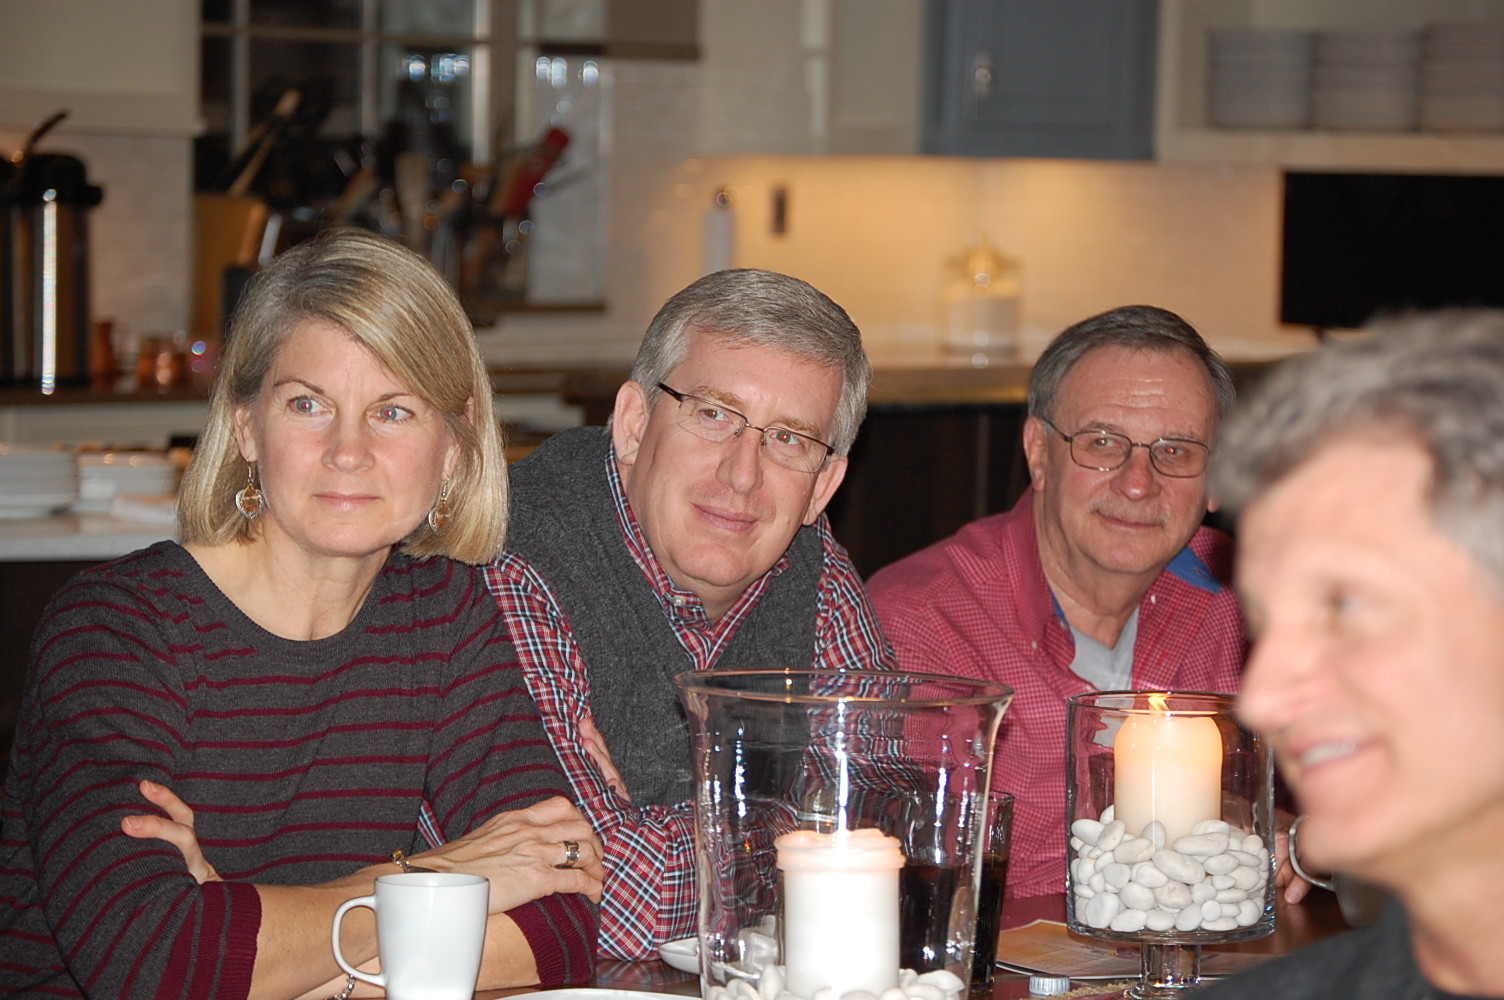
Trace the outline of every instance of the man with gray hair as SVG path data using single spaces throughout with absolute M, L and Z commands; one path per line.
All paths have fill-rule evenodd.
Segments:
M 1241 720 L 1268 740 L 1302 811 L 1299 843 L 1302 862 L 1387 888 L 1395 899 L 1378 922 L 1214 985 L 1204 994 L 1210 998 L 1420 998 L 1504 996 L 1504 909 L 1499 900 L 1504 873 L 1504 549 L 1504 312 L 1460 310 L 1387 318 L 1364 335 L 1285 362 L 1230 422 L 1213 474 L 1212 491 L 1237 516 L 1240 550 L 1236 579 L 1254 640 L 1239 702 Z
M 1007 892 L 1016 898 L 1059 892 L 1065 883 L 1065 788 L 1066 700 L 1091 689 L 1150 688 L 1235 692 L 1245 650 L 1241 621 L 1230 583 L 1232 547 L 1229 537 L 1201 524 L 1208 507 L 1205 473 L 1220 417 L 1232 405 L 1234 390 L 1229 369 L 1193 328 L 1173 312 L 1149 306 L 1126 306 L 1083 320 L 1056 336 L 1032 368 L 1023 443 L 1032 485 L 1011 511 L 972 522 L 953 536 L 879 571 L 869 582 L 873 601 L 902 668 L 1002 681 L 1016 692 L 996 742 L 993 785 L 1016 796 Z
M 770 271 L 741 269 L 711 273 L 672 297 L 651 322 L 628 381 L 619 388 L 609 428 L 579 428 L 555 436 L 513 468 L 508 552 L 488 572 L 488 583 L 502 608 L 528 684 L 581 808 L 605 844 L 607 876 L 601 914 L 600 950 L 617 959 L 653 959 L 660 943 L 696 933 L 691 761 L 687 724 L 670 678 L 683 670 L 741 666 L 887 668 L 894 665 L 858 575 L 822 513 L 844 476 L 848 452 L 865 412 L 871 368 L 856 327 L 841 307 L 804 281 Z

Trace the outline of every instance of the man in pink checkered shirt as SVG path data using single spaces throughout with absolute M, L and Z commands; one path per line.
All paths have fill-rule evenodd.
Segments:
M 649 326 L 629 379 L 618 391 L 610 428 L 579 428 L 556 435 L 512 469 L 511 524 L 505 556 L 487 572 L 550 740 L 569 778 L 575 798 L 604 843 L 606 869 L 599 951 L 617 959 L 653 958 L 660 943 L 696 932 L 696 892 L 692 810 L 693 778 L 687 723 L 671 679 L 681 671 L 714 667 L 793 666 L 891 668 L 894 660 L 855 568 L 832 536 L 823 510 L 844 476 L 847 454 L 865 412 L 870 366 L 855 325 L 838 305 L 805 282 L 773 272 L 746 269 L 715 272 L 670 298 Z
M 1000 727 L 993 773 L 994 786 L 1017 796 L 1007 893 L 1020 897 L 1062 892 L 1065 886 L 1065 699 L 1092 689 L 1159 688 L 1235 692 L 1246 651 L 1241 615 L 1230 582 L 1233 543 L 1225 534 L 1201 525 L 1208 508 L 1205 471 L 1219 421 L 1233 404 L 1234 388 L 1229 369 L 1190 325 L 1168 310 L 1130 305 L 1084 320 L 1061 333 L 1042 354 L 1032 373 L 1023 442 L 1033 484 L 1012 510 L 974 522 L 950 537 L 877 572 L 868 584 L 901 668 L 1001 680 L 1017 693 Z

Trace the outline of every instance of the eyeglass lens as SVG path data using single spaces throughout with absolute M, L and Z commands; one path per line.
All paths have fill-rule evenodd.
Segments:
M 1161 474 L 1172 477 L 1187 478 L 1199 475 L 1205 471 L 1208 455 L 1206 446 L 1194 441 L 1163 439 L 1147 444 L 1135 443 L 1125 436 L 1110 432 L 1098 431 L 1084 431 L 1068 437 L 1072 458 L 1080 465 L 1100 471 L 1111 471 L 1126 463 L 1134 447 L 1144 447 L 1148 449 L 1151 462 Z
M 745 416 L 714 402 L 689 395 L 683 395 L 678 404 L 680 425 L 703 439 L 719 443 L 727 441 L 749 428 L 757 431 L 770 458 L 782 466 L 804 472 L 818 472 L 828 452 L 827 445 L 799 433 L 777 426 L 762 428 L 752 426 Z

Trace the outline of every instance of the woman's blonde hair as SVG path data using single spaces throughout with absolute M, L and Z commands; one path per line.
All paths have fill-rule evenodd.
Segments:
M 493 406 L 493 390 L 469 321 L 451 288 L 425 260 L 389 239 L 360 229 L 333 229 L 280 254 L 252 280 L 234 314 L 211 394 L 209 415 L 180 489 L 179 518 L 183 541 L 211 545 L 250 540 L 256 526 L 237 512 L 234 497 L 247 481 L 247 467 L 235 437 L 235 411 L 257 401 L 267 374 L 289 336 L 307 321 L 327 321 L 343 328 L 397 378 L 441 414 L 460 444 L 460 455 L 449 484 L 448 503 L 453 515 L 441 534 L 422 521 L 403 543 L 405 551 L 420 556 L 440 554 L 477 565 L 497 557 L 504 542 L 507 511 L 507 484 L 502 437 Z M 473 420 L 466 420 L 466 406 L 473 401 Z

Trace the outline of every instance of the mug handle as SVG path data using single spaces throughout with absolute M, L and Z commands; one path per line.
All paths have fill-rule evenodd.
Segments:
M 373 894 L 350 899 L 341 904 L 334 915 L 332 929 L 332 946 L 337 963 L 350 976 L 381 988 L 385 991 L 386 985 L 383 973 L 370 974 L 355 969 L 346 960 L 342 953 L 340 943 L 340 929 L 342 918 L 348 910 L 358 907 L 367 907 L 376 912 L 376 898 Z
M 1309 883 L 1330 891 L 1336 891 L 1335 880 L 1318 878 L 1306 872 L 1298 861 L 1297 844 L 1298 828 L 1304 816 L 1297 816 L 1292 823 L 1288 832 L 1289 838 L 1288 858 L 1296 874 Z

